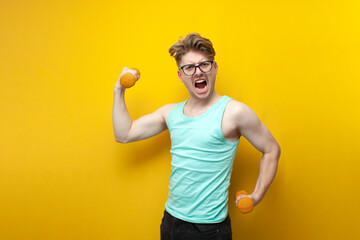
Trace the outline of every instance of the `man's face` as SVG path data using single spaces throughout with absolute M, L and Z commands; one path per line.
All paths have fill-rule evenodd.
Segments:
M 184 73 L 182 69 L 178 69 L 178 76 L 188 90 L 190 96 L 195 98 L 204 99 L 212 95 L 214 91 L 215 83 L 216 76 L 218 71 L 218 67 L 216 62 L 213 62 L 212 66 L 211 71 L 205 73 L 201 71 L 199 67 L 195 68 L 196 70 L 192 76 L 188 76 Z M 190 64 L 198 65 L 204 62 L 209 60 L 205 55 L 200 52 L 190 51 L 183 56 L 180 62 L 180 67 Z

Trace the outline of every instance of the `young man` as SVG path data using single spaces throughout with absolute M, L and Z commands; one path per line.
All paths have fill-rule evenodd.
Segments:
M 254 191 L 249 196 L 256 206 L 264 196 L 276 173 L 280 151 L 280 147 L 270 132 L 253 111 L 246 105 L 225 96 L 220 96 L 215 90 L 215 82 L 218 71 L 218 66 L 214 59 L 215 53 L 211 41 L 194 32 L 179 40 L 169 50 L 170 55 L 175 58 L 178 68 L 177 75 L 189 92 L 189 100 L 176 104 L 169 104 L 162 107 L 153 113 L 132 121 L 124 101 L 125 88 L 121 86 L 119 77 L 114 89 L 113 124 L 116 142 L 125 143 L 142 140 L 158 134 L 168 128 L 171 138 L 171 158 L 172 172 L 170 176 L 169 193 L 161 226 L 161 239 L 232 239 L 231 223 L 228 214 L 228 191 L 233 163 L 240 136 L 244 136 L 256 149 L 263 153 L 260 165 L 260 170 Z M 129 71 L 136 74 L 134 70 L 125 67 L 120 76 Z M 237 197 L 237 203 L 245 194 Z

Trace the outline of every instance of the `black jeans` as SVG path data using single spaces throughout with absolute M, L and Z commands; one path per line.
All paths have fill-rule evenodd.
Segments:
M 197 224 L 184 221 L 174 217 L 165 211 L 164 214 L 161 225 L 161 240 L 231 240 L 232 238 L 231 221 L 229 215 L 222 223 L 208 224 Z

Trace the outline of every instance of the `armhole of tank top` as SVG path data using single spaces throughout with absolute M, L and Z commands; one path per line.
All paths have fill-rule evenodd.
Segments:
M 222 140 L 224 142 L 231 145 L 235 145 L 239 142 L 240 138 L 236 141 L 232 142 L 232 141 L 227 140 L 222 131 L 222 124 L 224 116 L 225 111 L 228 104 L 232 99 L 233 98 L 227 97 L 226 102 L 223 104 L 225 105 L 222 112 L 221 111 L 221 116 L 219 125 L 221 125 L 216 129 L 218 129 L 218 133 Z
M 182 109 L 182 104 L 183 106 L 184 102 L 179 102 L 181 103 L 176 104 L 171 110 L 168 115 L 166 119 L 166 123 L 168 130 L 170 130 L 169 125 L 169 119 L 171 120 L 173 118 L 174 114 L 178 113 L 180 111 L 177 111 L 179 108 Z

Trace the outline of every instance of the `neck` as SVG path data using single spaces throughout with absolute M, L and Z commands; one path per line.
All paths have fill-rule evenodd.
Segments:
M 214 104 L 222 97 L 214 91 L 213 94 L 212 94 L 206 98 L 198 98 L 190 96 L 190 98 L 188 102 L 187 103 L 187 107 L 194 110 L 199 109 L 203 109 L 213 105 Z

